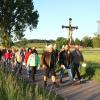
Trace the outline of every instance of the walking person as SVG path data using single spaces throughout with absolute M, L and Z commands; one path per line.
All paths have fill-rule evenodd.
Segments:
M 11 57 L 9 49 L 6 49 L 6 51 L 3 56 L 4 56 L 4 70 L 7 70 L 9 73 L 10 69 L 10 59 Z
M 71 67 L 72 60 L 72 56 L 69 45 L 65 45 L 64 50 L 61 52 L 59 62 L 61 67 L 65 69 L 67 69 L 69 77 L 69 78 L 72 82 L 73 79 Z M 61 80 L 62 82 L 62 79 Z
M 24 59 L 25 65 L 27 65 L 27 62 L 30 55 L 32 51 L 31 47 L 30 49 L 29 47 L 27 51 L 26 51 Z
M 14 72 L 15 64 L 15 50 L 16 49 L 12 48 L 11 53 L 11 64 L 12 72 Z
M 22 58 L 20 53 L 20 49 L 16 51 L 18 52 L 15 53 L 15 59 L 16 63 L 15 72 L 17 74 L 22 74 Z
M 24 59 L 25 57 L 25 48 L 21 48 L 21 50 L 20 54 L 22 58 L 22 65 L 25 65 Z
M 47 50 L 46 48 L 47 52 L 46 50 L 42 55 L 41 60 L 41 65 L 43 66 L 44 78 L 44 87 L 48 86 L 47 85 L 47 80 L 50 73 L 51 75 L 52 82 L 54 86 L 57 86 L 56 81 L 56 75 L 55 71 L 56 63 L 56 56 L 53 50 L 53 46 L 51 45 L 47 46 Z
M 72 51 L 72 55 L 73 65 L 73 77 L 75 81 L 75 76 L 77 73 L 78 80 L 82 81 L 81 76 L 79 70 L 80 62 L 83 62 L 84 61 L 83 56 L 79 49 L 79 46 L 77 45 L 76 44 L 75 49 L 76 50 Z
M 64 51 L 64 46 L 63 44 L 61 51 L 59 53 L 59 61 L 61 69 L 60 67 L 60 83 L 64 82 L 62 81 L 64 74 L 64 69 L 66 68 L 61 67 L 61 63 L 62 62 L 60 62 L 61 60 L 60 56 L 61 58 Z
M 36 80 L 35 79 L 36 70 L 39 64 L 38 58 L 38 54 L 37 54 L 35 49 L 33 49 L 29 57 L 27 63 L 27 65 L 28 69 L 27 67 L 29 76 L 30 77 L 32 78 L 32 80 Z

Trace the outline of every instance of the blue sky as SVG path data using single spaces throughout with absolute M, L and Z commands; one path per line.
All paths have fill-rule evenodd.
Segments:
M 72 25 L 77 26 L 78 26 L 79 29 L 74 31 L 73 34 L 73 38 L 75 39 L 76 37 L 80 39 L 85 36 L 87 35 L 89 36 L 93 36 L 94 32 L 97 32 L 98 25 L 96 21 L 99 20 L 100 20 L 100 0 L 33 0 L 35 8 L 36 9 L 38 10 L 40 16 L 39 17 L 39 22 L 36 30 L 35 28 L 31 33 L 28 29 L 25 33 L 25 37 L 28 39 L 56 39 L 58 37 L 63 37 L 67 38 L 68 36 L 68 30 L 64 29 L 61 28 L 62 25 L 68 25 L 69 18 L 71 17 L 72 19 Z

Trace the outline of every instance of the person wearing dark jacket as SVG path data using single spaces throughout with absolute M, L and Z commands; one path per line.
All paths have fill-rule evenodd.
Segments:
M 67 69 L 70 80 L 73 80 L 71 68 L 72 58 L 72 56 L 69 45 L 66 45 L 64 49 L 60 54 L 59 62 L 61 67 L 65 69 Z
M 64 68 L 62 66 L 60 69 L 60 83 L 62 83 L 62 81 L 64 74 Z M 61 67 L 61 62 L 60 61 L 61 60 L 60 56 L 61 58 L 64 50 L 64 46 L 63 44 L 61 51 L 59 52 L 59 63 Z
M 83 56 L 79 49 L 79 46 L 77 45 L 76 44 L 75 49 L 76 50 L 72 51 L 72 55 L 73 67 L 73 77 L 75 81 L 75 75 L 77 74 L 79 80 L 81 81 L 81 76 L 79 70 L 80 62 L 83 62 L 84 61 Z
M 56 76 L 55 72 L 56 62 L 56 56 L 53 50 L 53 49 L 52 45 L 48 45 L 50 46 L 47 46 L 47 51 L 45 51 L 42 55 L 41 60 L 41 64 L 43 68 L 44 76 L 44 86 L 47 86 L 47 79 L 49 75 L 50 72 L 52 80 L 52 81 L 55 86 L 56 84 Z

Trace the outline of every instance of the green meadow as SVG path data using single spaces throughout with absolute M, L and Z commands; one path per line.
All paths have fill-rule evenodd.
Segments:
M 100 49 L 84 49 L 86 50 L 82 50 L 84 58 L 85 61 L 87 65 L 86 68 L 80 67 L 81 74 L 83 77 L 91 80 L 92 79 L 97 81 L 100 82 Z
M 84 60 L 93 62 L 98 63 L 100 63 L 100 49 L 94 50 L 96 49 L 91 49 L 93 50 L 89 49 L 91 50 L 86 49 L 88 50 L 83 50 Z

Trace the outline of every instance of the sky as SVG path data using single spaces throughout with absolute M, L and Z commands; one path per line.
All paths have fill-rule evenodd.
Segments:
M 54 40 L 58 38 L 59 37 L 63 37 L 68 38 L 68 30 L 66 29 L 62 29 L 62 25 L 68 26 L 69 24 L 69 18 L 72 18 L 72 26 L 78 26 L 78 30 L 74 30 L 72 35 L 74 39 L 77 38 L 82 39 L 83 37 L 89 35 L 87 36 L 93 37 L 95 32 L 97 32 L 98 26 L 98 25 L 97 21 L 100 20 L 100 0 L 33 0 L 35 9 L 37 9 L 39 14 L 39 22 L 36 29 L 32 29 L 34 30 L 30 32 L 28 29 L 27 29 L 25 33 L 25 37 L 28 39 L 45 39 L 49 40 L 50 39 L 54 39 Z

